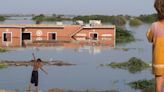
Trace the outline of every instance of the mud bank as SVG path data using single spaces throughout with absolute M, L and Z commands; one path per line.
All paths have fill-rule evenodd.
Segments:
M 6 66 L 30 66 L 32 64 L 33 60 L 29 61 L 13 61 L 3 60 L 5 61 L 0 61 L 0 63 Z M 60 60 L 55 60 L 53 61 L 44 61 L 43 64 L 45 65 L 58 66 L 68 66 L 77 65 L 75 64 L 68 63 Z

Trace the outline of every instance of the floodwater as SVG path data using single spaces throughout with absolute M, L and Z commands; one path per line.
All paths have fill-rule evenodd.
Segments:
M 127 23 L 126 28 L 132 31 L 137 41 L 126 44 L 120 44 L 115 46 L 115 48 L 111 47 L 105 47 L 97 48 L 93 46 L 85 46 L 78 48 L 55 47 L 38 47 L 37 51 L 35 47 L 23 48 L 13 48 L 8 52 L 0 54 L 0 60 L 31 60 L 33 51 L 36 55 L 44 60 L 61 60 L 69 63 L 78 64 L 75 66 L 43 66 L 48 71 L 49 75 L 45 75 L 41 70 L 39 73 L 39 88 L 44 91 L 53 88 L 61 88 L 67 90 L 67 89 L 80 90 L 86 90 L 86 89 L 99 91 L 104 90 L 110 90 L 114 89 L 120 92 L 140 92 L 140 90 L 135 90 L 126 85 L 130 82 L 135 81 L 141 79 L 151 79 L 154 77 L 151 73 L 151 69 L 147 69 L 135 74 L 130 73 L 126 70 L 117 69 L 113 69 L 109 67 L 100 67 L 100 64 L 108 64 L 112 62 L 123 62 L 128 60 L 129 58 L 134 57 L 140 58 L 146 62 L 151 64 L 151 44 L 147 42 L 146 36 L 146 32 L 150 24 L 144 24 L 138 27 L 130 27 Z M 0 70 L 0 89 L 17 89 L 21 92 L 28 87 L 28 82 L 29 84 L 32 68 L 30 67 L 26 67 L 20 66 L 22 67 L 11 67 Z M 17 22 L 19 23 L 23 23 L 27 21 L 27 23 L 34 23 L 28 20 L 24 20 L 24 22 Z M 128 51 L 121 50 L 121 48 L 128 48 Z M 12 20 L 12 23 L 18 23 L 14 20 Z M 8 20 L 3 23 L 7 23 L 10 21 Z

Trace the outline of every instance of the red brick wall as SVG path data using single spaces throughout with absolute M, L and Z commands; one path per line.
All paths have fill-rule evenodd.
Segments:
M 93 33 L 95 32 L 96 33 L 98 34 L 98 38 L 102 38 L 102 35 L 105 34 L 111 34 L 112 36 L 111 37 L 114 41 L 115 37 L 115 29 L 113 28 L 109 29 L 109 28 L 104 29 L 106 28 L 100 29 L 102 28 L 93 29 L 95 28 L 91 29 L 93 28 L 88 28 L 89 29 L 87 29 L 87 28 L 83 29 L 78 33 L 81 34 L 86 34 L 88 39 L 90 37 L 90 33 L 94 32 Z M 76 35 L 75 34 L 75 36 L 76 36 Z
M 26 27 L 25 32 L 31 32 L 32 34 L 32 41 L 34 41 L 39 37 L 43 39 L 41 40 L 47 40 L 48 38 L 48 34 L 49 32 L 53 32 L 56 33 L 57 38 L 56 36 L 57 40 L 69 40 L 72 38 L 70 36 L 72 33 L 80 28 L 80 26 L 72 25 L 69 26 L 65 26 L 64 28 L 27 28 Z M 38 37 L 37 32 L 39 30 L 40 30 L 42 34 L 43 35 L 39 35 Z
M 32 37 L 32 39 L 31 40 L 27 40 L 26 39 L 25 44 L 27 43 L 31 43 L 36 40 L 41 38 L 43 40 L 47 40 L 48 38 L 48 33 L 51 32 L 55 32 L 56 34 L 56 38 L 59 42 L 59 40 L 69 41 L 73 38 L 70 37 L 73 35 L 70 35 L 74 33 L 78 30 L 81 29 L 81 26 L 77 25 L 65 25 L 67 26 L 57 28 L 53 27 L 55 28 L 50 27 L 48 28 L 34 27 L 32 28 L 28 27 L 24 29 L 24 32 L 28 32 L 31 33 Z M 20 28 L 0 28 L 0 46 L 21 46 L 22 44 L 22 29 Z M 101 42 L 99 43 L 104 42 L 107 44 L 113 44 L 114 46 L 115 42 L 115 29 L 113 28 L 84 28 L 76 34 L 75 35 L 74 37 L 78 37 L 77 34 L 85 34 L 87 35 L 83 38 L 90 38 L 90 33 L 95 32 L 98 34 L 98 40 Z M 4 42 L 2 38 L 3 32 L 11 32 L 12 34 L 12 42 Z M 105 39 L 104 41 L 104 36 L 101 36 L 104 34 L 110 34 L 113 36 L 110 36 L 111 40 L 107 40 Z M 109 38 L 108 36 L 107 38 Z
M 20 33 L 21 35 L 21 29 L 19 28 L 0 28 L 0 46 L 4 47 L 8 46 L 12 46 L 10 47 L 14 46 L 12 47 L 19 46 L 21 45 L 20 35 L 21 37 Z M 3 34 L 4 32 L 8 32 L 12 34 L 11 37 L 12 35 L 11 42 L 4 42 L 3 39 Z

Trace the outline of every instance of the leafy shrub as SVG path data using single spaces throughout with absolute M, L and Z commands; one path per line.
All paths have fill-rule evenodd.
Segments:
M 0 48 L 0 52 L 2 53 L 8 51 L 8 50 L 4 48 Z
M 148 15 L 141 15 L 138 17 L 137 18 L 146 23 L 151 23 L 157 20 L 157 14 L 152 14 Z
M 142 24 L 142 21 L 136 18 L 132 19 L 130 19 L 129 24 L 131 26 L 138 26 Z
M 142 90 L 142 92 L 155 92 L 155 80 L 153 79 L 149 80 L 143 79 L 145 80 L 140 80 L 128 83 L 128 84 L 131 88 L 138 89 Z
M 149 68 L 149 65 L 140 59 L 136 58 L 137 57 L 133 57 L 128 60 L 129 61 L 118 63 L 112 62 L 112 63 L 105 65 L 107 66 L 111 66 L 109 67 L 122 69 L 128 70 L 130 73 L 136 73 L 148 68 Z
M 4 16 L 0 16 L 0 21 L 4 21 L 6 18 Z
M 120 27 L 116 27 L 116 43 L 125 43 L 130 42 L 135 40 L 135 39 L 132 33 L 129 31 Z

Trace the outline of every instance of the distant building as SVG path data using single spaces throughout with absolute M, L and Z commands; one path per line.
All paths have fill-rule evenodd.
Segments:
M 34 24 L 7 24 L 9 25 L 1 24 L 0 27 L 0 46 L 13 46 L 13 47 L 25 45 L 30 44 L 36 41 L 48 41 L 52 42 L 59 41 L 73 41 L 71 40 L 80 41 L 92 41 L 94 42 L 99 41 L 99 43 L 105 41 L 110 44 L 115 45 L 115 34 L 116 30 L 115 26 L 95 26 L 97 25 L 91 26 L 72 25 L 62 25 L 60 22 L 59 25 L 47 24 L 38 24 L 40 25 Z
M 80 25 L 84 25 L 84 22 L 81 20 L 77 20 L 75 23 L 75 24 Z
M 101 20 L 90 20 L 89 23 L 91 26 L 101 26 L 102 25 Z

